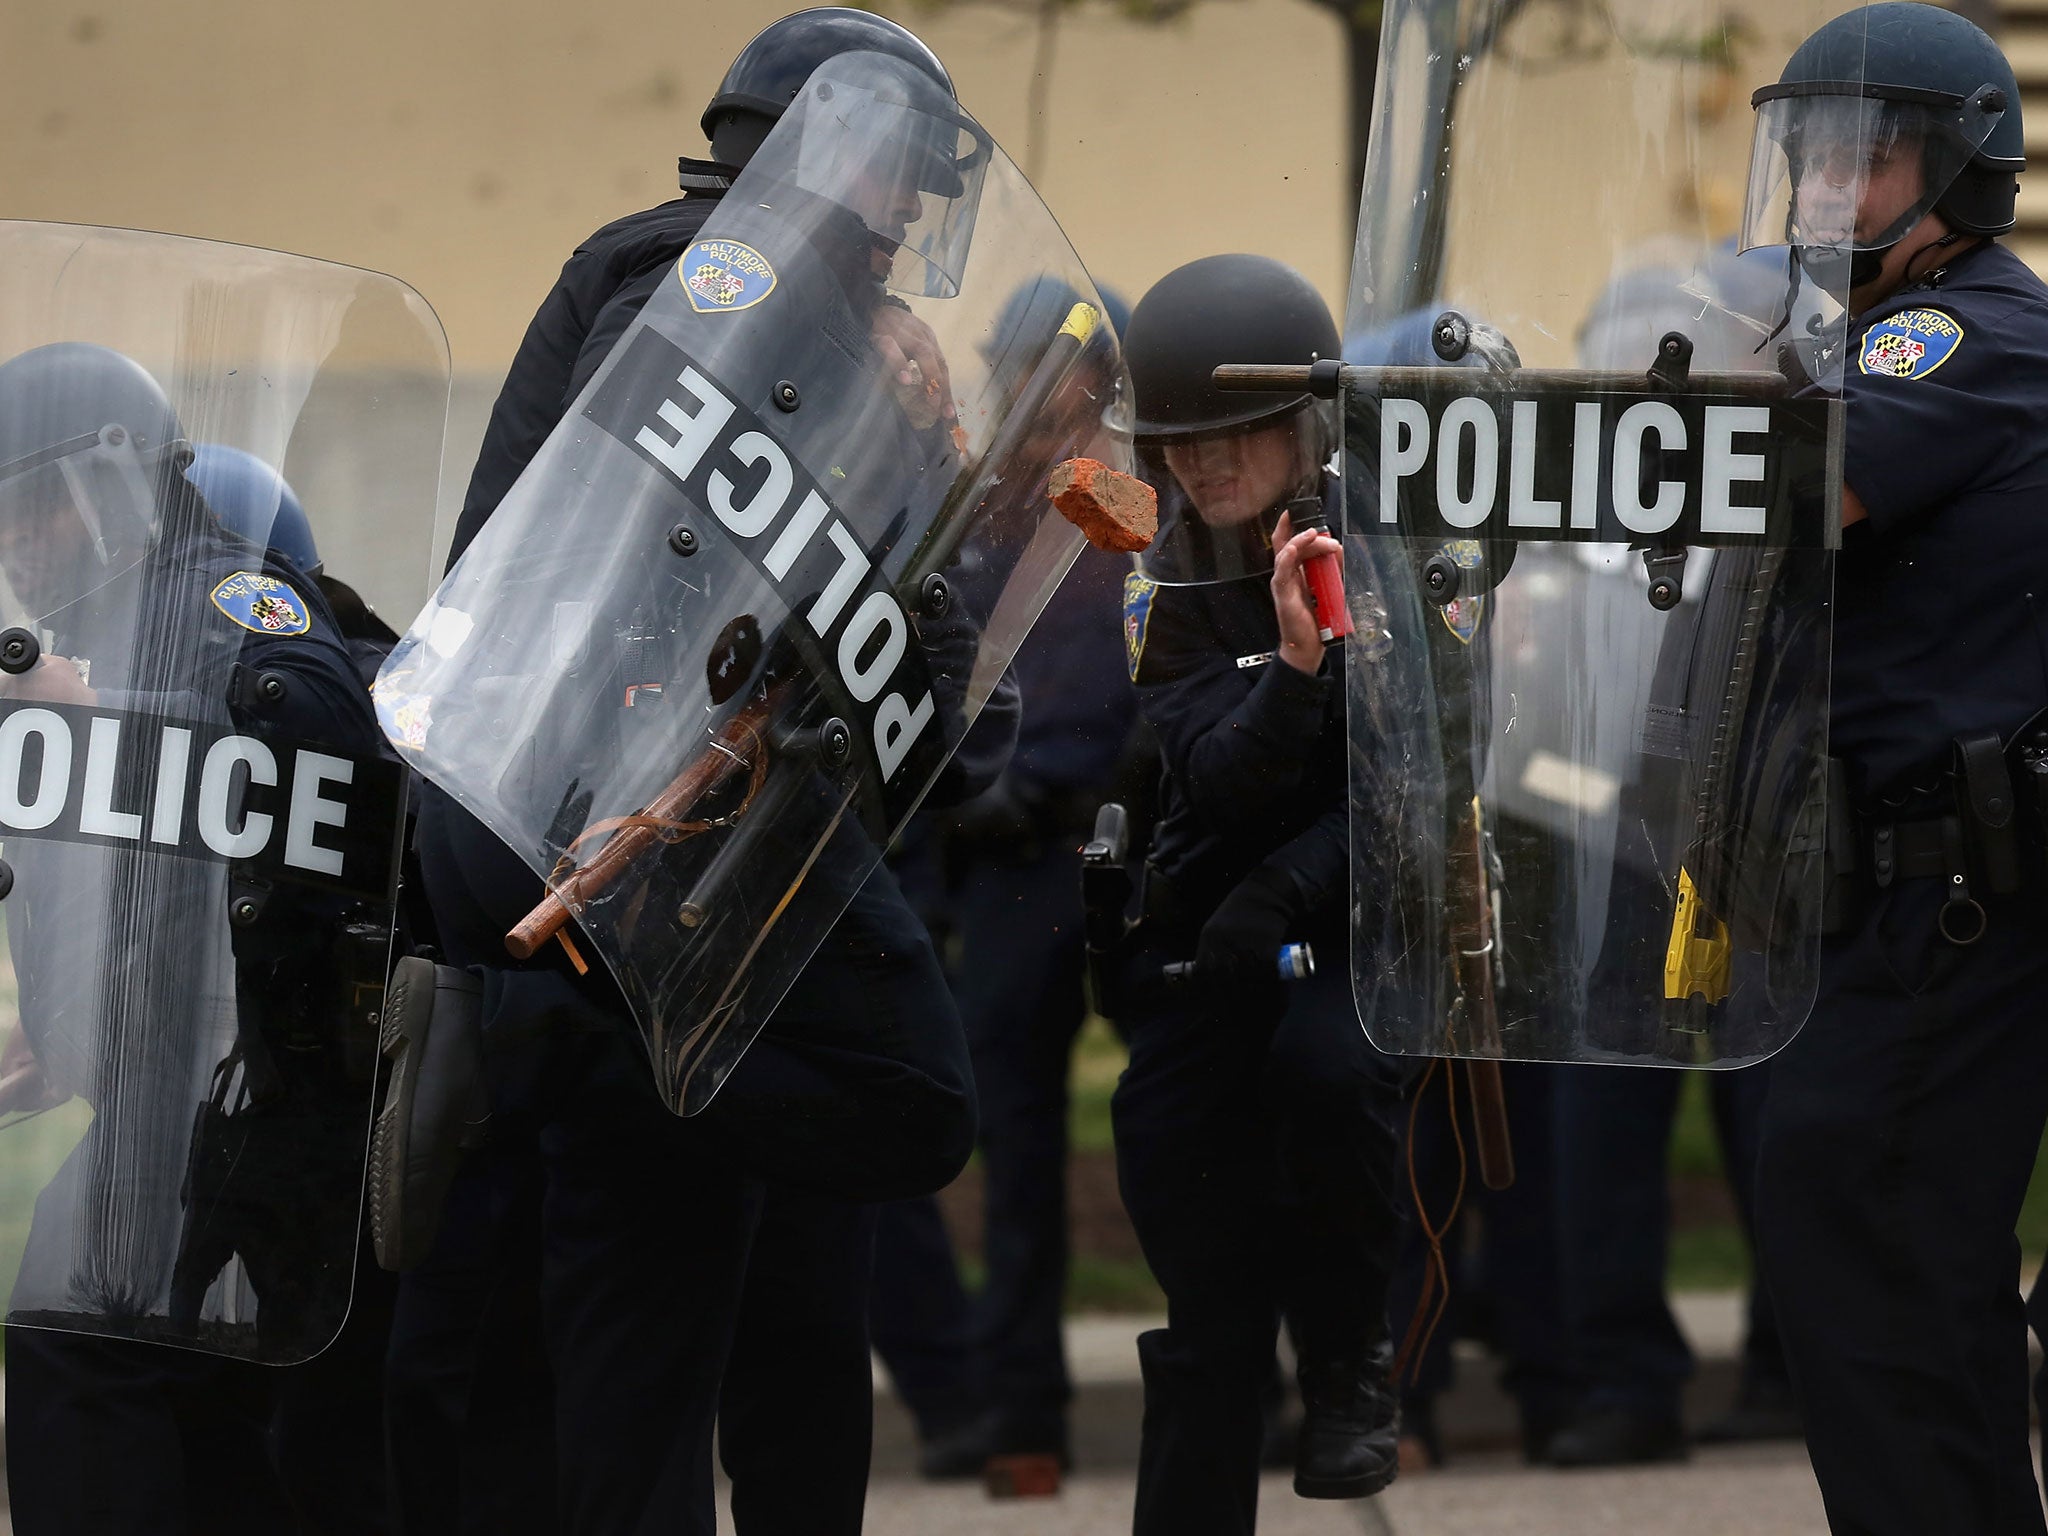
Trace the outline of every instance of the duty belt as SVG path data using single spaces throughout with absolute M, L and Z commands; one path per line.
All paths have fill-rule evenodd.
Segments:
M 1873 823 L 1868 829 L 1866 839 L 1873 882 L 1883 890 L 1897 881 L 1945 876 L 1954 863 L 1962 858 L 1960 819 L 1952 815 L 1933 820 Z
M 1981 841 L 1968 836 L 1962 815 L 1951 814 L 1930 820 L 1874 823 L 1869 827 L 1868 846 L 1872 882 L 1882 891 L 1902 880 L 1940 879 L 1946 882 L 1947 898 L 1939 912 L 1938 925 L 1943 937 L 1960 947 L 1974 944 L 1984 933 L 1988 917 L 1972 886 L 1972 867 L 1984 861 L 1970 856 Z M 1986 888 L 1985 894 L 2008 895 L 2017 889 L 2016 871 L 2013 885 L 2006 889 Z
M 1854 886 L 1867 881 L 1882 892 L 1905 880 L 1941 879 L 1948 895 L 1939 919 L 1943 936 L 1959 946 L 1973 943 L 1982 936 L 1986 921 L 1982 897 L 2009 897 L 2021 890 L 2023 855 L 2036 885 L 2041 884 L 2043 831 L 2048 824 L 2048 804 L 2023 803 L 2015 787 L 2012 756 L 1997 736 L 1989 733 L 1954 740 L 1951 769 L 1939 794 L 1918 798 L 1911 816 L 1887 815 L 1883 807 L 1856 817 L 1847 857 L 1834 856 L 1834 878 Z M 2048 781 L 2030 772 L 2026 756 L 2019 754 L 2020 776 L 2039 791 Z

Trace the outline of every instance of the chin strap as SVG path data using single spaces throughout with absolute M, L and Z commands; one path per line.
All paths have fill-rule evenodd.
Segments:
M 1753 350 L 1753 354 L 1760 354 L 1787 329 L 1790 323 L 1801 282 L 1801 263 L 1798 246 L 1788 247 L 1787 262 L 1787 286 L 1782 310 L 1776 322 Z
M 1839 250 L 1793 246 L 1788 267 L 1788 287 L 1785 311 L 1776 325 L 1755 350 L 1759 353 L 1783 332 L 1789 322 L 1802 268 L 1825 289 L 1838 276 L 1844 256 Z M 1879 278 L 1885 258 L 1898 244 L 1897 240 L 1885 246 L 1847 252 L 1846 288 L 1851 294 Z M 1964 232 L 1952 231 L 1914 253 L 1908 261 L 1901 287 L 1938 284 L 1947 263 L 1941 262 L 1923 274 L 1914 274 L 1913 265 L 1929 252 L 1941 253 L 1963 242 L 1980 238 Z

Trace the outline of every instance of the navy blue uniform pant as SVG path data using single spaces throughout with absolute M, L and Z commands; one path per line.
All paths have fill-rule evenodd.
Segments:
M 540 1178 L 537 1146 L 500 1135 L 464 1166 L 436 1250 L 406 1277 L 389 1376 L 392 1461 L 403 1530 L 482 1536 L 539 1536 L 557 1531 L 555 1393 L 540 1322 Z M 868 1474 L 873 1409 L 866 1322 L 874 1211 L 882 1210 L 783 1185 L 767 1187 L 750 1248 L 718 1399 L 718 1450 L 730 1480 L 735 1529 L 743 1535 L 858 1533 Z M 692 1415 L 677 1432 L 701 1436 L 703 1425 Z M 681 1495 L 681 1506 L 701 1502 L 700 1489 Z
M 124 1536 L 199 1536 L 199 1532 L 268 1533 L 298 1528 L 268 1458 L 269 1369 L 165 1347 L 11 1327 L 6 1333 L 7 1466 L 11 1520 L 22 1536 L 66 1536 L 87 1531 Z
M 1678 1416 L 1683 1386 L 1694 1370 L 1693 1356 L 1668 1304 L 1666 1275 L 1670 1238 L 1669 1148 L 1685 1078 L 1680 1071 L 1611 1066 L 1575 1066 L 1555 1073 L 1557 1216 L 1566 1318 L 1585 1386 L 1585 1407 Z M 1762 1065 L 1709 1075 L 1726 1172 L 1745 1234 L 1751 1230 L 1757 1148 L 1770 1067 Z M 1781 1378 L 1783 1367 L 1767 1289 L 1759 1282 L 1750 1289 L 1745 1377 Z
M 1430 1222 L 1443 1226 L 1461 1177 L 1452 1113 L 1464 1142 L 1464 1206 L 1479 1213 L 1481 1242 L 1475 1257 L 1465 1254 L 1467 1225 L 1461 1217 L 1442 1239 L 1452 1287 L 1451 1301 L 1403 1380 L 1404 1401 L 1433 1398 L 1453 1384 L 1452 1342 L 1476 1312 L 1484 1315 L 1485 1329 L 1505 1364 L 1501 1385 L 1516 1399 L 1528 1426 L 1553 1425 L 1575 1400 L 1577 1374 L 1562 1319 L 1556 1227 L 1552 1212 L 1552 1078 L 1562 1070 L 1541 1064 L 1506 1062 L 1501 1070 L 1517 1179 L 1507 1191 L 1489 1191 L 1478 1180 L 1469 1094 L 1461 1070 L 1448 1091 L 1441 1071 L 1431 1078 L 1411 1122 L 1414 1129 L 1408 1153 Z M 1429 1248 L 1419 1222 L 1408 1222 L 1390 1302 L 1397 1345 L 1403 1340 L 1422 1296 Z M 1413 1201 L 1404 1179 L 1404 1206 Z
M 2044 1350 L 2048 1352 L 2048 1264 L 2043 1264 L 2027 1296 L 2025 1306 L 2028 1323 Z M 2044 1363 L 2034 1378 L 2034 1415 L 2037 1423 L 2048 1423 L 2048 1363 Z M 2041 1446 L 2043 1482 L 2048 1486 L 2048 1441 L 2043 1441 Z
M 536 1128 L 520 1122 L 501 1102 L 495 1110 L 491 1142 L 466 1158 L 453 1181 L 434 1248 L 401 1279 L 386 1371 L 386 1422 L 397 1528 L 408 1536 L 548 1536 L 555 1528 L 554 1390 L 540 1327 L 541 1180 Z
M 925 1441 L 947 1433 L 973 1416 L 980 1406 L 972 1300 L 962 1279 L 949 1230 L 936 1197 L 926 1196 L 911 1200 L 889 1202 L 874 1208 L 873 1277 L 868 1316 L 873 1348 Z
M 727 1355 L 739 1324 L 747 1266 L 767 1182 L 812 1188 L 843 1200 L 906 1197 L 946 1183 L 964 1160 L 973 1132 L 971 1075 L 959 1026 L 929 944 L 885 871 L 876 871 L 709 1109 L 685 1121 L 657 1101 L 644 1058 L 622 1020 L 596 1010 L 553 973 L 487 972 L 486 1027 L 493 1042 L 530 1041 L 515 1098 L 533 1115 L 540 1232 L 539 1300 L 553 1385 L 558 1529 L 575 1532 L 711 1530 L 711 1437 Z M 480 1360 L 488 1343 L 464 1342 L 450 1296 L 439 1298 L 435 1325 L 408 1319 L 403 1335 L 435 1352 L 436 1361 L 394 1362 L 395 1375 L 444 1379 L 460 1359 Z M 484 1205 L 478 1232 L 487 1247 L 506 1235 L 492 1220 L 492 1192 L 469 1184 L 466 1195 Z M 865 1417 L 842 1432 L 857 1443 L 859 1477 L 865 1479 Z M 840 1271 L 865 1274 L 865 1248 L 856 1246 Z M 867 1392 L 864 1325 L 857 1323 L 861 1393 Z M 476 1265 L 437 1249 L 434 1264 Z M 805 1448 L 792 1464 L 798 1474 L 815 1454 Z
M 1283 1305 L 1305 1359 L 1358 1359 L 1385 1333 L 1387 1292 L 1399 1234 L 1395 1189 L 1401 1068 L 1369 1047 L 1351 1004 L 1349 977 L 1338 970 L 1294 987 L 1282 1014 L 1210 994 L 1166 1010 L 1126 1009 L 1132 1056 L 1112 1101 L 1121 1192 L 1149 1264 L 1168 1297 L 1168 1327 L 1140 1337 L 1145 1409 L 1134 1526 L 1135 1536 L 1234 1536 L 1254 1530 L 1262 1433 L 1261 1390 L 1269 1379 Z M 1139 960 L 1141 968 L 1172 957 L 1164 953 Z
M 2017 1282 L 2020 1258 L 2014 1227 L 2048 1117 L 2048 911 L 2038 904 L 1994 906 L 1982 941 L 1960 949 L 1937 934 L 1940 882 L 1921 879 L 1882 895 L 1852 933 L 1824 945 L 1818 1004 L 1798 1037 L 1774 1061 L 1758 1170 L 1758 1243 L 1833 1530 L 1863 1536 L 1949 1531 L 2036 1536 L 2045 1529 L 2028 1443 L 2026 1324 Z
M 606 1041 L 605 1060 L 591 1063 L 540 1138 L 544 1178 L 541 1292 L 543 1331 L 554 1379 L 559 1529 L 574 1533 L 712 1532 L 711 1451 L 719 1386 L 739 1309 L 748 1247 L 761 1202 L 761 1187 L 702 1155 L 698 1128 L 669 1114 L 653 1097 L 644 1063 L 631 1059 L 623 1042 Z
M 963 955 L 957 989 L 980 1097 L 982 1167 L 985 1173 L 985 1287 L 979 1300 L 979 1355 L 987 1397 L 1020 1431 L 1041 1433 L 1059 1424 L 1071 1395 L 1061 1329 L 1068 1256 L 1067 1190 L 1068 1110 L 1071 1053 L 1086 1014 L 1078 852 L 1066 847 L 1024 863 L 985 862 L 970 869 L 953 905 Z
M 248 1364 L 181 1349 L 28 1328 L 6 1332 L 7 1470 L 12 1528 L 23 1536 L 72 1536 L 83 1531 L 114 1536 L 195 1536 L 246 1532 L 272 1536 L 371 1536 L 390 1528 L 381 1429 L 381 1368 L 391 1303 L 391 1279 L 377 1271 L 363 1244 L 353 1305 L 340 1336 L 312 1361 L 283 1367 Z
M 718 1437 L 720 1460 L 731 1481 L 732 1521 L 738 1536 L 859 1536 L 871 1453 L 873 1400 L 868 1318 L 878 1210 L 884 1210 L 785 1184 L 769 1186 L 750 1252 L 738 1319 L 721 1389 Z
M 979 1105 L 986 1279 L 970 1305 L 937 1206 L 931 1201 L 902 1202 L 881 1212 L 873 1318 L 875 1346 L 925 1438 L 944 1433 L 986 1402 L 1003 1417 L 999 1439 L 1057 1444 L 1071 1392 L 1061 1334 L 1068 1251 L 1067 1189 L 1069 1079 L 1073 1043 L 1087 1015 L 1078 853 L 1065 844 L 1036 857 L 980 859 L 969 866 L 936 915 L 960 947 L 954 989 L 971 1051 Z

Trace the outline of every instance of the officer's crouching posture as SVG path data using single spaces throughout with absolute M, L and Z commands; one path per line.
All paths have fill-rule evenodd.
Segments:
M 1166 767 L 1140 925 L 1122 965 L 1115 1011 L 1130 1033 L 1131 1060 L 1112 1101 L 1122 1195 L 1169 1304 L 1169 1327 L 1140 1338 L 1146 1405 L 1135 1527 L 1138 1534 L 1253 1530 L 1261 1443 L 1260 1389 L 1269 1375 L 1281 1306 L 1297 1328 L 1305 1419 L 1296 1465 L 1296 1492 L 1313 1497 L 1366 1497 L 1393 1480 L 1397 1438 L 1384 1305 L 1395 1250 L 1398 1071 L 1366 1043 L 1346 977 L 1347 834 L 1341 648 L 1326 652 L 1303 580 L 1302 561 L 1338 549 L 1328 536 L 1292 528 L 1321 494 L 1333 436 L 1310 400 L 1220 394 L 1209 377 L 1222 362 L 1301 363 L 1338 355 L 1338 335 L 1322 301 L 1296 272 L 1262 257 L 1210 257 L 1167 275 L 1136 306 L 1126 343 L 1143 443 L 1161 499 L 1162 536 L 1126 586 L 1125 635 L 1142 711 L 1159 736 Z M 1279 951 L 1306 941 L 1326 959 L 1320 977 L 1282 985 Z M 1176 990 L 1161 987 L 1163 966 L 1194 960 L 1194 978 Z
M 1843 545 L 1836 586 L 1831 740 L 1850 771 L 1856 838 L 1829 850 L 1854 907 L 1823 947 L 1818 1001 L 1807 1025 L 1774 1063 L 1758 1174 L 1758 1240 L 1833 1529 L 1844 1532 L 2042 1532 L 2044 1517 L 2028 1454 L 2026 1351 L 2014 1226 L 2048 1114 L 2048 882 L 2029 722 L 2048 704 L 2048 381 L 2048 287 L 1993 237 L 2011 230 L 2023 143 L 2014 74 L 1989 37 L 1932 5 L 1886 4 L 1851 13 L 1801 45 L 1779 85 L 1759 93 L 1760 129 L 1784 145 L 1793 182 L 1793 242 L 1840 253 L 1853 217 L 1850 318 L 1841 356 L 1847 405 Z

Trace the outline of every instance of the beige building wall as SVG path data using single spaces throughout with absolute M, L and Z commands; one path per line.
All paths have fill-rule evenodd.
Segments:
M 606 220 L 675 195 L 675 155 L 705 153 L 696 119 L 731 57 L 756 29 L 793 6 L 780 0 L 715 7 L 690 0 L 343 0 L 321 5 L 268 0 L 19 0 L 0 9 L 0 215 L 138 226 L 277 247 L 385 270 L 419 287 L 445 320 L 458 372 L 491 376 L 504 368 L 533 309 L 576 241 Z M 1090 267 L 1131 296 L 1182 260 L 1247 246 L 1291 260 L 1337 300 L 1348 250 L 1341 36 L 1334 15 L 1303 0 L 1207 0 L 1175 24 L 1144 26 L 1093 0 L 1059 20 L 1044 118 L 1029 113 L 1035 24 L 1009 9 L 969 3 L 903 17 L 948 61 L 963 100 L 1021 164 L 1035 146 L 1044 155 L 1040 189 Z
M 754 0 L 718 7 L 691 0 L 343 0 L 0 0 L 0 216 L 131 226 L 261 245 L 366 266 L 407 280 L 430 300 L 447 328 L 456 378 L 440 498 L 443 541 L 468 478 L 489 406 L 526 323 L 575 243 L 607 220 L 676 196 L 675 156 L 706 153 L 697 118 L 730 60 L 747 38 L 800 0 Z M 1036 25 L 1007 7 L 961 1 L 939 11 L 900 10 L 949 65 L 963 101 L 1020 163 L 1039 156 L 1038 187 L 1095 275 L 1132 297 L 1178 263 L 1225 249 L 1256 249 L 1295 263 L 1340 307 L 1350 241 L 1342 38 L 1334 13 L 1303 0 L 1204 0 L 1178 22 L 1146 26 L 1095 0 L 1060 16 L 1042 116 L 1031 111 Z
M 695 120 L 736 49 L 795 0 L 753 0 L 723 8 L 674 0 L 617 0 L 580 7 L 554 0 L 14 0 L 0 9 L 0 216 L 137 226 L 276 247 L 388 271 L 419 288 L 446 323 L 458 382 L 442 508 L 460 496 L 489 403 L 526 322 L 574 243 L 606 220 L 675 195 L 674 156 L 705 152 Z M 1171 24 L 1133 22 L 1110 0 L 1085 0 L 1059 17 L 1040 113 L 1033 110 L 1037 23 L 1008 5 L 955 1 L 900 13 L 949 62 L 963 100 L 1020 163 L 1038 165 L 1037 186 L 1096 275 L 1133 298 L 1175 264 L 1224 249 L 1262 250 L 1299 266 L 1342 313 L 1351 242 L 1343 36 L 1333 11 L 1305 0 L 1202 0 Z M 1795 45 L 1812 11 L 1767 0 L 1610 0 L 1605 12 L 1633 37 L 1659 37 L 1686 17 L 1734 17 L 1742 40 L 1732 74 L 1699 60 L 1643 63 L 1636 100 L 1615 94 L 1601 69 L 1522 68 L 1515 92 L 1478 89 L 1510 66 L 1490 58 L 1476 67 L 1474 95 L 1509 100 L 1522 163 L 1477 178 L 1461 167 L 1445 295 L 1499 316 L 1556 314 L 1527 360 L 1567 362 L 1574 314 L 1631 252 L 1658 238 L 1698 244 L 1733 232 L 1750 128 L 1746 86 Z M 1574 166 L 1619 158 L 1642 173 L 1592 208 L 1570 201 Z M 1573 8 L 1533 5 L 1507 41 L 1518 59 L 1545 53 Z

